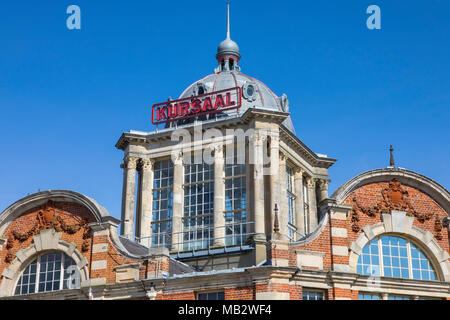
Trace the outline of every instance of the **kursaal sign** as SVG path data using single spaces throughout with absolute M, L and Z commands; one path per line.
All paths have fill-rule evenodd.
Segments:
M 226 89 L 177 100 L 169 100 L 165 102 L 159 103 L 152 106 L 152 124 L 158 124 L 181 120 L 208 114 L 223 112 L 229 110 L 241 108 L 241 97 L 242 93 L 240 87 Z

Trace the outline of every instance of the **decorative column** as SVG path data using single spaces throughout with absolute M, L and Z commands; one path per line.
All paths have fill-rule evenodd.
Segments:
M 141 167 L 139 173 L 140 173 L 139 198 L 139 204 L 138 206 L 139 210 L 137 216 L 137 221 L 136 232 L 139 239 L 140 243 L 149 247 L 151 246 L 152 242 L 151 235 L 152 237 L 152 213 L 153 191 L 152 193 L 153 185 L 153 168 L 154 160 L 148 159 L 141 159 L 140 163 Z
M 215 148 L 214 153 L 214 241 L 213 246 L 221 247 L 225 245 L 225 219 L 224 215 L 225 205 L 225 192 L 224 169 L 224 153 L 223 146 L 221 145 Z
M 325 199 L 329 198 L 328 197 L 328 183 L 331 181 L 327 179 L 320 179 L 318 180 L 319 192 L 319 203 Z
M 254 223 L 255 237 L 261 239 L 265 239 L 265 227 L 264 204 L 264 188 L 263 145 L 263 140 L 260 133 L 256 132 L 251 142 L 251 146 L 252 150 L 251 159 L 254 168 L 253 173 L 254 182 L 253 186 L 254 198 L 254 207 L 253 205 L 254 213 L 253 215 L 254 219 Z
M 136 169 L 138 158 L 134 157 L 126 157 L 122 166 L 121 166 L 124 170 L 123 188 L 122 205 L 122 213 L 121 217 L 122 221 L 121 235 L 129 239 L 133 239 L 134 235 L 134 221 L 135 199 L 135 191 Z
M 175 157 L 174 164 L 173 205 L 172 230 L 172 245 L 171 249 L 174 251 L 178 251 L 182 249 L 183 236 L 181 232 L 183 231 L 183 221 L 182 221 L 184 209 L 184 192 L 183 188 L 184 174 L 183 157 L 183 153 L 179 152 Z
M 274 209 L 276 204 L 279 208 L 281 207 L 280 200 L 280 190 L 281 192 L 280 184 L 283 181 L 280 181 L 280 166 L 279 137 L 274 133 L 270 132 L 270 134 L 267 138 L 269 139 L 269 150 L 270 166 L 269 172 L 270 190 L 270 201 L 271 225 L 274 221 Z M 281 224 L 282 223 L 282 219 L 280 219 Z M 280 232 L 284 235 L 286 233 Z
M 309 228 L 310 232 L 314 231 L 314 230 L 318 223 L 317 211 L 316 196 L 315 192 L 316 182 L 317 179 L 308 176 L 307 181 L 308 192 L 308 196 L 309 204 L 308 202 L 309 210 L 309 220 L 310 224 Z
M 294 171 L 294 189 L 296 197 L 295 201 L 295 205 L 296 223 L 297 231 L 301 234 L 305 234 L 304 218 L 304 214 L 305 214 L 304 210 L 303 187 L 303 176 L 304 170 L 298 167 Z
M 286 156 L 280 152 L 279 155 L 279 164 L 277 172 L 278 179 L 276 179 L 276 186 L 271 194 L 276 195 L 274 200 L 278 201 L 280 210 L 279 211 L 279 216 L 280 234 L 287 237 L 288 235 L 288 212 L 287 189 L 287 183 L 286 160 Z M 272 206 L 275 207 L 275 201 Z M 271 150 L 272 153 L 272 147 Z

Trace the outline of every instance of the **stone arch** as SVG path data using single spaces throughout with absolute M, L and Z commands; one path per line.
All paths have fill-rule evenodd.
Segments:
M 47 252 L 54 251 L 62 252 L 74 260 L 80 272 L 81 280 L 81 284 L 86 283 L 89 278 L 88 263 L 86 259 L 77 249 L 75 243 L 69 243 L 60 239 L 62 232 L 57 232 L 53 229 L 44 229 L 37 235 L 33 237 L 33 244 L 25 249 L 22 249 L 17 252 L 15 258 L 8 268 L 4 269 L 2 276 L 2 280 L 0 284 L 0 296 L 10 296 L 14 294 L 15 287 L 16 283 L 23 271 L 33 259 L 42 254 Z
M 441 281 L 450 281 L 450 269 L 449 256 L 447 252 L 441 248 L 434 238 L 432 233 L 413 226 L 413 217 L 408 217 L 405 212 L 396 211 L 392 211 L 392 214 L 382 214 L 383 222 L 372 225 L 366 226 L 361 230 L 363 231 L 355 241 L 351 243 L 350 247 L 349 264 L 350 272 L 356 273 L 358 260 L 364 247 L 375 238 L 382 235 L 397 235 L 413 242 L 418 248 L 422 250 L 429 259 L 437 274 L 437 278 Z
M 346 197 L 353 191 L 365 185 L 373 183 L 390 181 L 395 178 L 403 184 L 417 189 L 431 197 L 434 200 L 450 215 L 450 193 L 442 186 L 433 180 L 418 173 L 401 168 L 389 168 L 371 170 L 361 174 L 353 178 L 342 185 L 334 192 L 331 198 L 336 199 L 337 204 L 342 204 Z
M 117 225 L 120 221 L 114 217 L 110 216 L 106 209 L 99 204 L 92 198 L 76 192 L 68 190 L 49 190 L 47 191 L 43 191 L 29 195 L 17 201 L 11 205 L 0 214 L 0 234 L 3 234 L 9 224 L 15 219 L 21 215 L 26 211 L 33 208 L 44 204 L 50 200 L 75 203 L 79 204 L 87 208 L 94 218 L 97 223 L 110 222 Z

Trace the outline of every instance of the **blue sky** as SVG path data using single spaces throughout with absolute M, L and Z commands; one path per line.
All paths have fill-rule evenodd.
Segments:
M 114 146 L 122 132 L 131 130 L 153 131 L 150 119 L 151 104 L 163 101 L 169 96 L 176 97 L 191 83 L 214 71 L 216 46 L 224 39 L 226 22 L 225 1 L 146 1 L 138 0 L 116 1 L 27 1 L 20 0 L 0 3 L 0 132 L 2 139 L 0 163 L 0 211 L 29 193 L 50 189 L 70 189 L 93 197 L 115 217 L 120 217 L 122 171 L 119 167 L 124 154 Z M 234 0 L 231 4 L 231 36 L 240 46 L 242 71 L 263 81 L 278 95 L 285 93 L 289 96 L 291 113 L 298 137 L 314 151 L 339 159 L 330 170 L 330 194 L 339 186 L 359 173 L 388 165 L 390 144 L 394 144 L 396 165 L 430 177 L 448 189 L 450 185 L 449 145 L 450 67 L 450 3 L 446 1 L 379 1 L 331 0 L 309 1 L 289 0 L 267 1 Z M 381 7 L 381 30 L 367 30 L 365 9 L 373 3 Z M 81 30 L 68 30 L 66 9 L 71 3 L 81 7 Z

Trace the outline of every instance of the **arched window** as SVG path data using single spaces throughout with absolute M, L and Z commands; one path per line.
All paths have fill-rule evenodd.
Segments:
M 357 269 L 357 273 L 365 275 L 381 276 L 401 278 L 405 278 L 423 280 L 436 280 L 436 275 L 429 261 L 422 251 L 417 248 L 413 243 L 405 239 L 393 236 L 382 236 L 372 240 L 370 243 L 365 246 L 358 260 Z
M 75 262 L 73 259 L 61 252 L 53 252 L 39 256 L 26 267 L 17 283 L 15 291 L 15 295 L 27 294 L 54 291 L 58 290 L 80 288 L 80 274 Z

